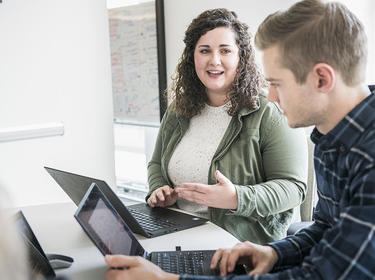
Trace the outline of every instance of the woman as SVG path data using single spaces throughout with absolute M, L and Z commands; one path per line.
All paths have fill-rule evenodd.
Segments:
M 167 111 L 161 124 L 153 156 L 148 166 L 148 178 L 150 190 L 146 198 L 148 204 L 152 207 L 164 207 L 172 205 L 177 202 L 178 207 L 208 218 L 213 222 L 231 233 L 241 241 L 248 240 L 261 244 L 279 239 L 284 237 L 295 207 L 303 201 L 306 189 L 307 152 L 304 132 L 289 128 L 279 108 L 274 104 L 268 102 L 262 88 L 265 84 L 264 79 L 257 67 L 247 25 L 239 21 L 234 13 L 224 9 L 212 9 L 204 12 L 192 21 L 185 34 L 185 48 L 177 68 L 176 75 L 172 86 L 173 102 Z

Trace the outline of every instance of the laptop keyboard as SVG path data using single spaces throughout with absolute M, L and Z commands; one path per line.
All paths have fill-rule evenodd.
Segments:
M 210 262 L 212 255 L 212 253 L 208 255 L 201 251 L 184 251 L 180 252 L 176 251 L 177 252 L 155 252 L 151 254 L 156 254 L 155 259 L 156 264 L 164 270 L 171 273 L 182 274 L 202 275 L 204 272 L 204 263 Z M 213 270 L 213 274 L 215 274 Z
M 137 210 L 131 208 L 127 208 L 133 216 L 143 228 L 147 231 L 154 231 L 159 229 L 173 227 L 178 226 L 175 223 L 165 220 L 153 217 L 145 213 L 137 211 Z

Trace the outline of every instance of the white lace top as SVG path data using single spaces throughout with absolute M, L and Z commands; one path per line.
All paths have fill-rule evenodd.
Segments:
M 168 174 L 174 185 L 178 185 L 182 183 L 199 183 L 208 184 L 208 174 L 212 159 L 223 136 L 230 122 L 232 117 L 227 114 L 226 105 L 215 107 L 206 105 L 200 114 L 191 118 L 188 129 L 173 153 L 168 166 Z M 200 216 L 207 217 L 208 215 L 206 206 L 201 205 L 179 198 L 177 202 L 178 207 L 184 210 L 195 213 Z

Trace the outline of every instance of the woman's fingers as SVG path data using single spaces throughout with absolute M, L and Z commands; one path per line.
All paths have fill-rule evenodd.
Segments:
M 153 191 L 153 192 L 150 196 L 147 202 L 151 207 L 160 206 L 160 207 L 171 206 L 168 204 L 173 204 L 173 197 L 172 199 L 173 194 L 175 194 L 173 189 L 172 189 L 167 185 L 164 186 L 159 188 Z

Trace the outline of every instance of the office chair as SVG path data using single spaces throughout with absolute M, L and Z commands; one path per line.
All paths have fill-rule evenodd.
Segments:
M 308 146 L 308 167 L 307 186 L 307 190 L 306 197 L 304 201 L 299 208 L 300 217 L 301 221 L 295 222 L 290 225 L 287 231 L 287 235 L 292 235 L 296 233 L 305 227 L 310 226 L 313 222 L 312 218 L 313 216 L 313 211 L 317 201 L 317 194 L 315 174 L 314 167 L 314 145 L 310 138 L 310 134 L 306 135 Z

